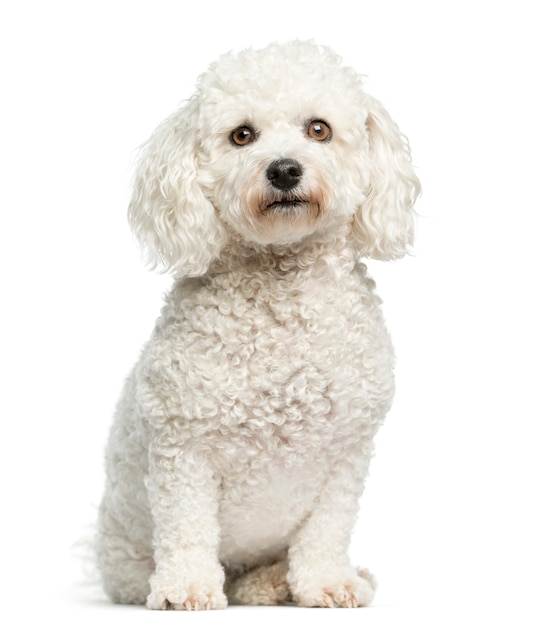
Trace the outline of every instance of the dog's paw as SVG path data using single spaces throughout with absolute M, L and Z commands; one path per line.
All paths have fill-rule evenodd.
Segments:
M 296 584 L 292 590 L 294 600 L 298 605 L 308 607 L 339 608 L 355 608 L 369 605 L 373 598 L 376 585 L 372 576 L 366 570 L 358 573 L 346 574 L 336 577 L 323 577 L 318 581 L 305 584 Z
M 170 585 L 158 584 L 152 581 L 151 592 L 147 599 L 147 608 L 155 610 L 185 610 L 196 611 L 201 610 L 224 609 L 227 605 L 227 599 L 221 586 L 214 584 L 193 583 L 181 585 L 174 583 Z

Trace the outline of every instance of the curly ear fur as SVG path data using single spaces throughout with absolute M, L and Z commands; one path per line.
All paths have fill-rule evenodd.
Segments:
M 360 254 L 382 260 L 390 260 L 404 256 L 413 242 L 414 232 L 414 215 L 412 207 L 420 192 L 420 183 L 413 170 L 410 158 L 410 151 L 407 141 L 383 107 L 373 98 L 369 97 L 369 114 L 367 123 L 373 163 L 372 185 L 367 197 L 355 216 L 353 222 L 353 235 Z
M 139 156 L 132 196 L 128 211 L 130 225 L 140 244 L 151 267 L 159 267 L 179 275 L 199 276 L 204 274 L 212 260 L 218 255 L 224 243 L 224 231 L 211 202 L 207 199 L 197 181 L 197 165 L 196 158 L 197 142 L 195 130 L 198 117 L 198 98 L 193 98 L 161 124 L 142 148 Z

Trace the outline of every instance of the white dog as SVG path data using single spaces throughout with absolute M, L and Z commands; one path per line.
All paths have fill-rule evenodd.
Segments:
M 106 592 L 117 603 L 145 603 L 151 609 L 206 609 L 226 607 L 227 603 L 270 604 L 293 601 L 302 606 L 349 607 L 367 605 L 373 597 L 374 579 L 348 562 L 348 546 L 373 447 L 372 440 L 392 402 L 394 356 L 373 284 L 359 258 L 395 259 L 405 254 L 413 236 L 413 203 L 419 190 L 404 137 L 379 103 L 361 90 L 360 78 L 329 50 L 306 41 L 222 56 L 200 79 L 197 94 L 159 126 L 141 153 L 129 214 L 131 225 L 152 263 L 172 271 L 177 278 L 153 333 L 127 383 L 117 409 L 106 456 L 107 486 L 100 510 L 97 553 Z

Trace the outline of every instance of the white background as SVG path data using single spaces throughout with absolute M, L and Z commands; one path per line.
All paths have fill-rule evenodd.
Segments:
M 330 45 L 367 77 L 367 88 L 384 103 L 409 139 L 423 190 L 415 256 L 393 264 L 372 264 L 398 354 L 398 400 L 380 434 L 353 546 L 355 561 L 372 569 L 381 582 L 374 607 L 356 611 L 315 611 L 290 608 L 235 608 L 194 618 L 227 624 L 231 617 L 253 624 L 277 617 L 341 623 L 408 624 L 557 623 L 557 350 L 557 170 L 556 20 L 549 1 L 343 1 L 332 3 L 293 1 L 133 1 L 51 2 L 4 2 L 0 11 L 0 107 L 1 429 L 0 433 L 2 613 L 11 613 L 10 623 L 28 623 L 29 617 L 68 617 L 83 623 L 116 623 L 128 617 L 140 623 L 188 618 L 107 604 L 95 587 L 80 588 L 81 569 L 71 555 L 73 543 L 88 535 L 102 487 L 102 455 L 113 408 L 123 379 L 148 336 L 169 280 L 143 269 L 125 220 L 133 151 L 192 90 L 197 76 L 223 51 L 298 37 Z

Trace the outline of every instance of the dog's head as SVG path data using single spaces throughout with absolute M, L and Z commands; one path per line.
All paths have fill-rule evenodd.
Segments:
M 274 44 L 262 50 L 225 55 L 200 78 L 197 94 L 158 128 L 141 152 L 129 213 L 130 223 L 151 261 L 181 275 L 202 275 L 226 244 L 234 240 L 257 246 L 292 244 L 347 233 L 358 255 L 390 260 L 404 255 L 413 238 L 413 204 L 420 187 L 413 170 L 406 141 L 381 105 L 362 91 L 359 77 L 328 50 L 308 42 L 295 42 L 284 45 Z

